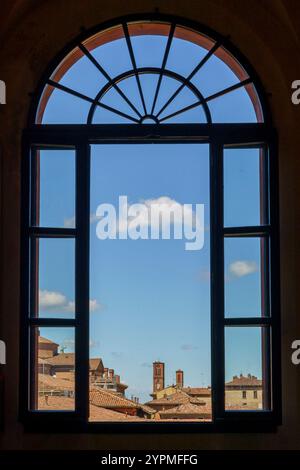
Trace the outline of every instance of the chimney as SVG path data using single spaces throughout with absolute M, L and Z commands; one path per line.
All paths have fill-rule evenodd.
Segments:
M 184 372 L 180 369 L 179 368 L 176 372 L 176 387 L 182 389 L 184 384 Z
M 115 380 L 117 384 L 120 384 L 120 375 L 115 375 Z
M 109 376 L 112 380 L 114 376 L 114 369 L 109 369 Z
M 104 368 L 104 378 L 107 379 L 108 377 L 108 371 L 109 369 L 108 368 Z
M 163 362 L 157 361 L 153 363 L 153 391 L 154 393 L 161 390 L 165 389 L 164 372 L 165 365 Z

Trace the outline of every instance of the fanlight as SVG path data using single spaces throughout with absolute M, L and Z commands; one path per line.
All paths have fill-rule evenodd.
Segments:
M 148 21 L 124 23 L 103 31 L 78 44 L 59 65 L 48 80 L 41 96 L 36 119 L 37 123 L 50 124 L 92 123 L 96 124 L 119 123 L 141 124 L 146 123 L 210 123 L 263 122 L 263 114 L 254 84 L 244 68 L 239 63 L 224 47 L 221 43 L 191 29 L 173 23 Z

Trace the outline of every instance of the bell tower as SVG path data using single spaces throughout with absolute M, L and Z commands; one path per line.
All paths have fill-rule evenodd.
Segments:
M 165 385 L 165 381 L 164 372 L 165 365 L 163 362 L 155 361 L 153 364 L 153 391 L 154 393 L 164 389 Z
M 184 374 L 182 370 L 180 369 L 179 368 L 176 372 L 176 387 L 180 389 L 182 389 L 184 384 Z

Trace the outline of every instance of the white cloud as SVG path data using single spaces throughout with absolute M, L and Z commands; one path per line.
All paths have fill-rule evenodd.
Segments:
M 64 219 L 64 228 L 75 228 L 75 216 L 72 216 L 72 217 Z M 98 221 L 99 219 L 100 218 L 95 215 L 97 214 L 91 213 L 90 216 L 90 223 L 92 224 Z
M 153 366 L 151 363 L 147 362 L 143 362 L 141 365 L 141 367 L 148 368 L 152 368 Z
M 92 213 L 90 215 L 90 224 L 92 224 L 98 221 L 99 219 L 99 218 L 96 214 Z
M 75 226 L 75 216 L 69 218 L 65 218 L 64 221 L 64 227 L 67 228 L 74 228 Z
M 238 277 L 242 277 L 253 273 L 257 271 L 258 267 L 255 261 L 237 260 L 229 265 L 229 271 L 233 276 Z
M 183 218 L 184 215 L 185 224 L 189 223 L 191 228 L 196 226 L 196 215 L 192 209 L 192 205 L 184 205 L 167 196 L 161 196 L 154 199 L 141 200 L 138 204 L 128 204 L 128 229 L 134 229 L 138 227 L 149 227 L 154 231 L 159 230 L 161 225 L 163 230 L 169 227 L 169 221 L 172 224 L 182 226 Z M 118 219 L 118 228 L 120 234 L 127 230 L 127 219 Z
M 185 344 L 181 345 L 181 350 L 186 351 L 197 350 L 198 348 L 198 346 L 191 344 Z
M 119 351 L 112 351 L 111 354 L 114 358 L 121 358 L 123 355 L 123 353 Z
M 67 299 L 62 293 L 53 291 L 41 290 L 39 292 L 39 307 L 43 309 L 57 309 L 63 307 L 65 307 L 68 302 Z
M 95 299 L 90 299 L 89 304 L 90 312 L 93 312 L 102 307 L 102 305 L 98 303 L 99 302 Z
M 185 249 L 189 251 L 202 249 L 204 244 L 204 204 L 196 204 L 195 210 L 193 210 L 193 204 L 182 204 L 167 196 L 161 196 L 155 199 L 142 200 L 138 203 L 129 204 L 127 195 L 119 196 L 119 205 L 118 216 L 116 208 L 112 204 L 106 203 L 99 204 L 95 215 L 100 218 L 96 229 L 96 235 L 100 240 L 104 240 L 108 238 L 113 239 L 125 239 L 129 238 L 133 240 L 143 239 L 145 240 L 150 239 L 154 240 L 175 238 L 173 239 L 185 239 L 190 241 L 185 243 Z
M 135 207 L 137 204 L 128 204 L 127 208 L 128 212 L 128 226 L 131 228 L 135 228 L 139 226 L 144 227 L 150 226 L 158 229 L 161 222 L 167 223 L 169 215 L 171 215 L 171 222 L 173 225 L 182 224 L 182 218 L 184 214 L 185 223 L 190 222 L 191 229 L 196 226 L 196 213 L 192 210 L 192 205 L 182 204 L 167 196 L 161 196 L 154 199 L 140 200 L 138 204 L 143 204 L 144 204 L 147 211 L 135 211 Z M 122 218 L 118 220 L 117 228 L 119 233 L 122 233 L 127 230 L 127 220 Z M 75 216 L 68 218 L 64 219 L 64 228 L 75 228 Z M 149 220 L 148 214 L 152 208 L 153 212 L 158 211 L 161 217 L 161 221 L 153 217 Z M 90 223 L 92 224 L 100 220 L 102 216 L 98 216 L 94 213 L 90 213 Z M 208 230 L 210 228 L 205 226 L 204 230 Z M 140 212 L 137 215 L 136 212 Z
M 67 299 L 65 295 L 57 291 L 39 290 L 39 308 L 45 310 L 52 311 L 71 312 L 75 312 L 75 302 Z M 89 304 L 90 308 L 90 312 L 93 312 L 101 308 L 103 306 L 95 299 L 90 299 Z
M 91 339 L 89 343 L 90 350 L 91 349 L 95 349 L 93 348 L 99 347 L 100 344 L 98 340 L 95 340 Z
M 70 351 L 74 351 L 75 347 L 75 339 L 71 338 L 67 338 L 62 341 L 61 347 Z M 89 344 L 90 350 L 99 346 L 99 341 L 96 341 L 91 339 L 89 342 Z
M 75 345 L 75 340 L 73 339 L 66 339 L 65 340 L 64 339 L 62 343 L 62 347 L 63 349 L 67 349 L 73 351 L 74 351 Z

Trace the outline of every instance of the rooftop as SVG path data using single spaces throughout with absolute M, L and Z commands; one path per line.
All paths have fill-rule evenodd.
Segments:
M 182 390 L 192 396 L 192 395 L 196 395 L 207 396 L 205 397 L 211 396 L 211 388 L 205 387 L 183 387 Z
M 186 392 L 180 390 L 180 391 L 177 392 L 173 394 L 167 395 L 166 397 L 152 400 L 146 403 L 146 405 L 150 406 L 161 405 L 179 405 L 185 403 L 189 403 L 194 404 L 198 406 L 201 405 L 205 405 L 206 402 L 197 397 L 193 397 L 189 396 Z
M 159 412 L 161 418 L 173 417 L 180 419 L 198 419 L 207 418 L 211 417 L 211 407 L 208 405 L 201 406 L 190 403 L 187 402 L 170 409 Z
M 57 343 L 53 342 L 53 341 L 41 336 L 38 336 L 38 342 L 44 344 L 51 344 L 56 346 L 60 346 Z
M 62 390 L 60 391 L 68 390 L 66 391 L 74 390 L 74 383 L 73 381 L 58 377 L 54 377 L 48 374 L 38 374 L 38 378 L 39 390 L 40 391 Z
M 227 386 L 239 387 L 240 386 L 257 386 L 261 387 L 262 385 L 262 380 L 257 378 L 257 377 L 250 374 L 249 373 L 246 377 L 242 374 L 239 375 L 241 376 L 234 376 L 233 379 L 225 384 Z
M 142 419 L 137 417 L 132 417 L 128 415 L 111 410 L 96 406 L 90 404 L 90 421 L 136 421 Z M 74 399 L 67 397 L 48 396 L 47 403 L 45 397 L 39 397 L 38 406 L 38 410 L 74 410 Z
M 46 362 L 49 364 L 53 365 L 70 366 L 75 366 L 75 353 L 60 353 L 52 357 L 46 358 Z M 89 362 L 90 364 L 90 370 L 94 371 L 95 370 L 99 368 L 97 367 L 103 368 L 102 358 L 91 358 Z
M 133 401 L 103 389 L 99 388 L 92 387 L 90 390 L 90 403 L 96 406 L 101 406 L 107 408 L 139 408 L 140 406 L 139 404 Z

